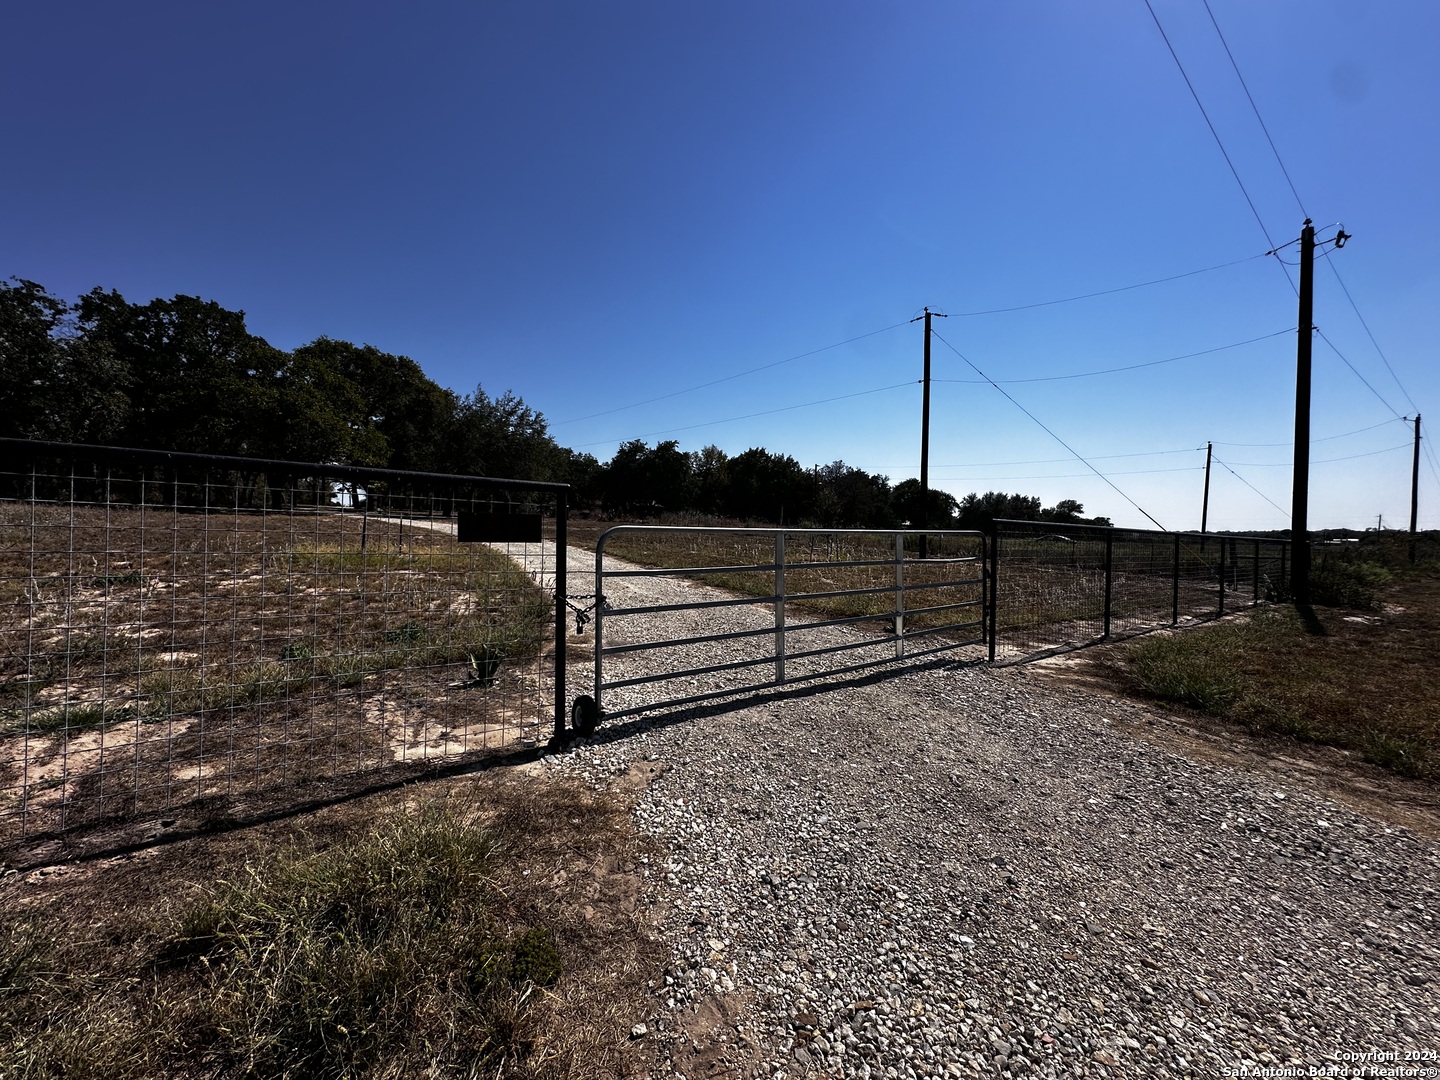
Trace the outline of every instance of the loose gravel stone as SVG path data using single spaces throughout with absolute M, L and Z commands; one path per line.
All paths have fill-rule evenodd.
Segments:
M 918 665 L 888 677 L 739 700 L 678 715 L 664 709 L 602 725 L 588 744 L 546 759 L 550 768 L 606 786 L 643 761 L 659 773 L 634 806 L 637 827 L 660 841 L 664 859 L 647 867 L 649 899 L 661 907 L 672 956 L 650 1030 L 673 1041 L 707 1000 L 722 996 L 750 1002 L 736 1028 L 752 1051 L 737 1076 L 935 1077 L 1216 1076 L 1242 1068 L 1347 1065 L 1359 1051 L 1440 1050 L 1440 935 L 1435 924 L 1440 865 L 1437 845 L 1298 789 L 1275 791 L 1273 777 L 1191 760 L 1125 735 L 1113 721 L 1136 717 L 1138 706 L 1039 681 L 1022 668 L 990 668 L 961 651 L 950 665 Z M 704 630 L 688 612 L 657 614 L 652 637 L 762 627 L 771 613 L 757 605 L 707 611 Z M 617 602 L 675 603 L 714 592 L 685 582 L 640 578 L 617 581 Z M 625 654 L 611 669 L 617 678 L 708 662 L 717 649 L 698 645 L 679 655 Z M 611 708 L 644 702 L 654 686 L 606 700 Z M 571 579 L 583 581 L 586 553 L 571 549 Z

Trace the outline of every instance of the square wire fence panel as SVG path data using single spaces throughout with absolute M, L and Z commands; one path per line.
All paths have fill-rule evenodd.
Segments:
M 1041 522 L 997 521 L 994 526 L 994 620 L 997 659 L 1017 659 L 1047 650 L 1078 647 L 1092 642 L 1215 617 L 1240 608 L 1283 598 L 1288 594 L 1288 540 L 1175 533 Z
M 1045 648 L 1082 644 L 1099 639 L 1104 633 L 1106 557 L 1106 530 L 1066 528 L 1047 523 L 996 523 L 994 537 L 994 628 L 997 659 L 1013 659 Z
M 458 542 L 455 518 L 467 508 L 538 511 L 549 495 L 396 473 L 335 479 L 321 465 L 290 475 L 173 455 L 162 466 L 147 456 L 86 459 L 79 451 L 69 456 L 38 456 L 0 477 L 0 842 L 160 812 L 197 801 L 252 809 L 314 794 L 314 785 L 539 742 L 549 737 L 554 690 L 553 605 L 554 547 Z

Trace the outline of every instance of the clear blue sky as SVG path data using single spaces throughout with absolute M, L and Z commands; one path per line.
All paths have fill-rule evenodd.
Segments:
M 1270 247 L 1142 0 L 906 3 L 785 2 L 119 3 L 58 1 L 9 7 L 0 55 L 5 165 L 0 171 L 0 275 L 27 277 L 68 298 L 102 285 L 137 301 L 193 293 L 247 313 L 250 330 L 287 349 L 326 334 L 409 355 L 455 390 L 514 391 L 549 418 L 556 439 L 605 459 L 628 437 L 788 452 L 805 465 L 841 460 L 900 480 L 918 473 L 922 305 L 952 314 L 935 325 L 946 341 L 994 379 L 1036 378 L 1141 364 L 1278 333 L 1254 344 L 1123 373 L 1005 388 L 1168 528 L 1198 527 L 1205 442 L 1216 443 L 1212 528 L 1286 527 L 1293 423 L 1296 296 L 1274 257 L 1090 300 L 980 317 L 960 313 L 1043 302 L 1249 259 Z M 1405 524 L 1409 512 L 1409 429 L 1395 417 L 1422 411 L 1440 428 L 1440 386 L 1433 341 L 1440 279 L 1430 233 L 1440 218 L 1440 3 L 1209 0 L 1300 197 L 1325 238 L 1338 220 L 1355 238 L 1333 258 L 1394 376 L 1322 259 L 1316 270 L 1316 322 L 1360 374 L 1316 341 L 1311 527 Z M 1145 518 L 976 374 L 944 342 L 934 342 L 931 483 L 957 494 L 995 489 L 1080 501 L 1126 525 Z M 1200 0 L 1151 0 L 1275 243 L 1297 238 L 1303 217 Z M 1440 528 L 1440 473 L 1422 461 L 1421 525 Z M 741 374 L 868 333 L 838 348 Z M 736 416 L 861 395 L 738 421 Z

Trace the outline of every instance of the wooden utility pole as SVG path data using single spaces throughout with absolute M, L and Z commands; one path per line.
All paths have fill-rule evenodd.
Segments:
M 932 318 L 933 312 L 926 306 L 922 317 L 912 318 L 911 323 L 924 317 L 923 364 L 922 436 L 920 470 L 921 505 L 918 526 L 921 531 L 919 539 L 919 558 L 927 559 L 927 538 L 924 531 L 929 525 L 928 459 L 931 373 L 931 346 Z
M 1292 594 L 1297 603 L 1309 603 L 1311 556 L 1308 534 L 1308 482 L 1310 458 L 1310 422 L 1313 322 L 1313 268 L 1315 244 L 1315 231 L 1310 218 L 1305 218 L 1301 236 L 1294 457 L 1291 524 L 1292 556 Z
M 1414 441 L 1412 467 L 1412 487 L 1409 531 L 1410 535 L 1409 550 L 1409 560 L 1412 564 L 1416 562 L 1417 556 L 1418 494 L 1419 467 L 1420 463 L 1421 417 L 1418 413 L 1414 418 Z

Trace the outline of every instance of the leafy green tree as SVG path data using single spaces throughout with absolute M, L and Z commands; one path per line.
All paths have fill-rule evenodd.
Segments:
M 71 306 L 33 282 L 17 278 L 0 284 L 0 434 L 13 437 L 96 443 L 114 442 L 121 432 L 128 409 L 129 376 L 107 345 L 87 339 L 77 331 Z
M 899 520 L 915 526 L 921 522 L 922 508 L 928 505 L 928 513 L 925 517 L 925 526 L 936 528 L 954 528 L 957 523 L 957 503 L 954 497 L 947 492 L 934 488 L 928 489 L 929 501 L 925 502 L 919 479 L 906 479 L 894 487 L 892 499 L 893 511 Z M 961 523 L 961 527 L 971 527 Z
M 570 504 L 574 510 L 593 510 L 603 497 L 603 467 L 593 454 L 578 452 L 572 449 L 562 449 L 561 454 L 561 467 L 558 479 L 571 485 Z
M 680 450 L 677 440 L 666 440 L 658 444 L 646 457 L 646 481 L 655 502 L 665 511 L 677 512 L 692 509 L 694 489 L 691 457 Z
M 827 466 L 818 466 L 812 470 L 817 484 L 816 520 L 822 526 L 836 528 L 843 527 L 890 528 L 896 521 L 892 501 L 893 494 L 887 477 L 871 474 L 837 461 Z
M 959 527 L 967 529 L 984 529 L 996 518 L 1011 520 L 1041 520 L 1041 502 L 1039 498 L 993 491 L 980 495 L 971 492 L 958 502 Z
M 736 518 L 782 524 L 813 520 L 819 486 L 814 475 L 801 467 L 793 457 L 774 454 L 762 448 L 752 448 L 728 460 L 727 468 L 729 483 L 725 513 Z
M 445 467 L 449 471 L 508 478 L 548 480 L 561 470 L 562 454 L 550 436 L 544 416 L 528 407 L 510 391 L 493 400 L 478 385 L 474 393 L 459 399 L 455 406 L 444 450 Z
M 178 450 L 260 456 L 270 450 L 266 438 L 284 354 L 246 330 L 243 312 L 231 312 L 214 302 L 183 295 L 142 305 L 128 303 L 117 291 L 105 292 L 98 288 L 81 298 L 78 308 L 81 333 L 94 347 L 108 352 L 129 377 L 129 408 L 123 440 L 130 445 Z
M 693 508 L 705 514 L 722 514 L 728 500 L 729 481 L 728 466 L 729 459 L 723 450 L 713 444 L 691 454 L 691 471 L 694 487 Z
M 447 445 L 459 403 L 454 393 L 435 384 L 412 359 L 384 352 L 374 347 L 323 337 L 295 350 L 296 361 L 334 372 L 335 376 L 349 383 L 360 404 L 358 411 L 345 411 L 345 423 L 351 429 L 349 451 L 359 463 L 425 471 L 458 471 L 447 460 Z
M 662 442 L 652 449 L 641 440 L 630 440 L 620 446 L 605 470 L 605 503 L 608 511 L 653 514 L 663 511 L 675 512 L 692 508 L 692 457 L 680 451 L 675 440 Z

